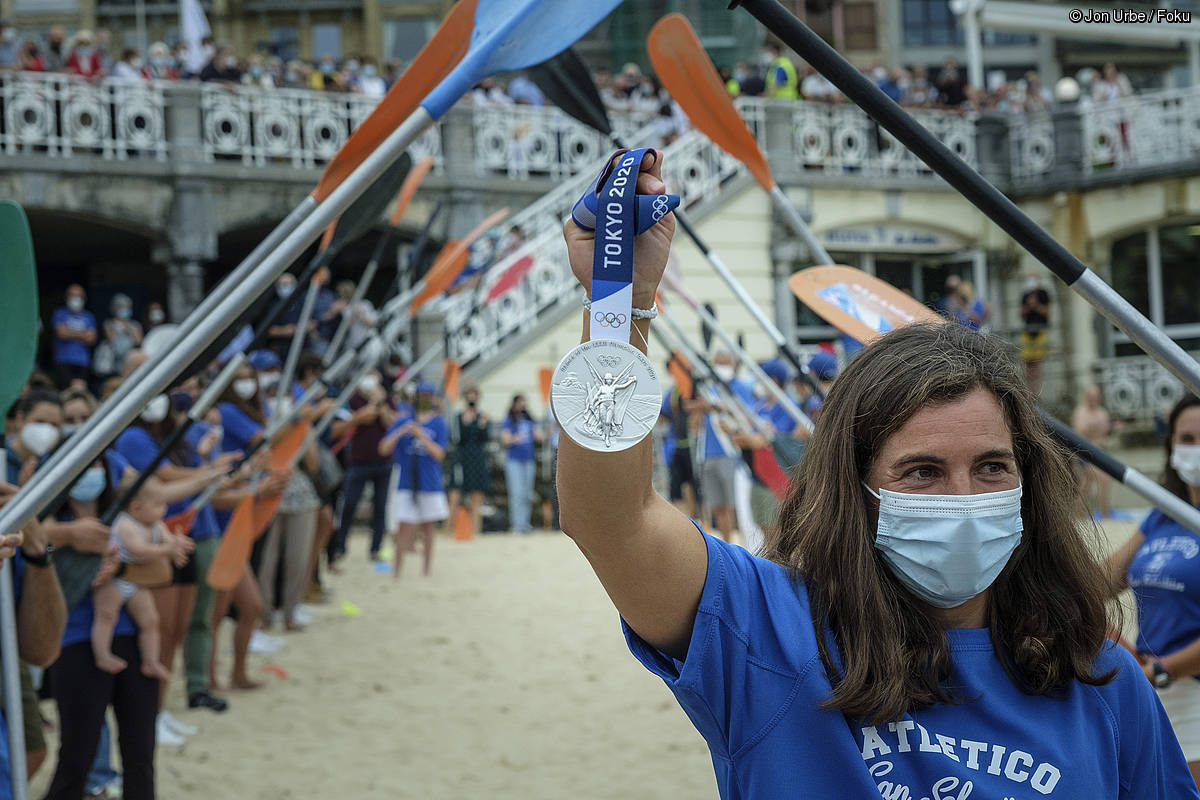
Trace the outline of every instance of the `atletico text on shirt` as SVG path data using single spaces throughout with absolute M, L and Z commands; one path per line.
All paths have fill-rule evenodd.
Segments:
M 660 391 L 657 376 L 647 357 L 629 343 L 633 318 L 632 299 L 634 266 L 633 255 L 635 237 L 649 229 L 680 204 L 677 195 L 637 195 L 636 186 L 646 148 L 622 152 L 618 152 L 573 208 L 572 217 L 578 227 L 595 231 L 589 319 L 592 340 L 573 349 L 558 365 L 551 384 L 551 408 L 562 430 L 579 445 L 597 452 L 622 451 L 642 440 L 652 428 L 658 414 Z

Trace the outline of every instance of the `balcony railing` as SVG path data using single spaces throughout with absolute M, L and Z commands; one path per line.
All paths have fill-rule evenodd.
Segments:
M 60 74 L 10 73 L 0 76 L 0 154 L 42 155 L 53 158 L 92 156 L 113 160 L 141 157 L 165 161 L 169 150 L 164 113 L 164 84 L 110 80 L 94 83 Z
M 284 166 L 314 170 L 322 167 L 378 102 L 361 96 L 280 89 L 267 91 L 198 83 L 90 81 L 68 75 L 0 72 L 0 154 L 113 160 L 182 158 L 255 167 Z M 947 146 L 1008 192 L 1027 194 L 1135 178 L 1173 170 L 1200 169 L 1200 87 L 1141 94 L 1105 105 L 1079 105 L 1048 112 L 1004 115 L 918 110 L 913 115 Z M 742 114 L 756 133 L 781 182 L 865 181 L 873 185 L 937 182 L 930 170 L 858 109 L 850 105 L 742 99 Z M 599 135 L 553 108 L 475 106 L 465 101 L 413 146 L 415 155 L 430 155 L 443 171 L 448 126 L 470 126 L 455 134 L 456 175 L 563 181 L 590 166 L 610 146 Z M 613 124 L 625 135 L 650 123 L 650 118 L 616 114 Z
M 1128 356 L 1100 360 L 1097 365 L 1097 383 L 1102 391 L 1108 409 L 1116 418 L 1152 421 L 1156 415 L 1165 415 L 1170 409 L 1185 393 L 1182 383 L 1162 366 L 1147 356 Z

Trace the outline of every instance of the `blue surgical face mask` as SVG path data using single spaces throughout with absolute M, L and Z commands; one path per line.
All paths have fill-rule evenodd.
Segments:
M 880 501 L 875 545 L 897 579 L 917 597 L 938 608 L 953 608 L 980 594 L 992 584 L 1008 562 L 1020 541 L 1023 528 L 1021 513 L 1022 487 L 1010 490 L 972 495 L 931 495 L 899 493 L 881 489 L 879 494 L 866 487 Z
M 79 502 L 91 502 L 96 500 L 104 490 L 107 484 L 107 478 L 104 467 L 97 466 L 86 469 L 69 491 L 69 496 Z

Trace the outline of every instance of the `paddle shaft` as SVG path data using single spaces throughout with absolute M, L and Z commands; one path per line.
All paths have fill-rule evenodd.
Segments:
M 110 398 L 39 473 L 38 480 L 29 482 L 0 511 L 0 531 L 21 530 L 45 503 L 62 491 L 86 465 L 95 460 L 110 441 L 214 339 L 277 279 L 278 275 L 382 173 L 433 121 L 427 112 L 419 108 L 352 172 L 319 206 L 306 200 L 288 219 L 300 219 L 269 254 L 246 270 L 243 278 L 215 304 L 208 304 L 208 313 L 195 312 L 179 327 L 182 335 L 160 358 L 147 362 Z
M 786 412 L 803 428 L 809 431 L 813 430 L 813 423 L 785 391 L 769 376 L 757 364 L 702 306 L 698 305 L 692 308 L 704 323 L 709 326 L 722 342 L 730 351 L 778 401 Z M 685 338 L 677 323 L 660 309 L 660 316 L 673 331 L 678 339 Z
M 1062 445 L 1107 474 L 1134 490 L 1177 521 L 1189 528 L 1200 531 L 1200 512 L 1136 470 L 1125 465 L 1098 446 L 1086 440 L 1071 428 L 1039 407 L 1039 417 L 1050 432 Z M 881 297 L 894 308 L 903 312 L 916 323 L 936 324 L 944 321 L 931 310 L 882 281 L 871 278 L 870 294 Z M 865 344 L 872 340 L 876 334 L 867 335 L 861 326 L 843 328 L 843 332 Z M 825 306 L 816 303 L 812 309 L 824 317 Z M 854 271 L 851 267 L 834 267 L 835 270 Z M 796 291 L 795 284 L 789 280 L 789 285 Z M 839 320 L 826 318 L 835 325 Z M 796 274 L 802 275 L 809 270 Z
M 1039 417 L 1061 443 L 1094 466 L 1130 488 L 1185 527 L 1194 531 L 1200 531 L 1200 510 L 1181 499 L 1139 471 L 1124 464 L 1102 448 L 1085 439 L 1070 427 L 1039 407 Z
M 775 343 L 777 347 L 799 372 L 817 395 L 824 399 L 825 390 L 803 362 L 782 333 L 754 301 L 720 258 L 705 242 L 682 209 L 677 207 L 674 212 L 677 222 L 705 257 L 713 268 L 760 326 Z M 779 192 L 782 203 L 808 235 L 812 236 L 792 205 Z M 817 256 L 826 260 L 822 263 L 831 263 L 828 254 L 813 237 L 813 243 L 818 249 Z M 609 138 L 619 148 L 624 148 L 622 141 L 615 135 Z
M 349 330 L 355 310 L 364 297 L 378 270 L 379 263 L 388 246 L 394 238 L 397 226 L 389 226 L 380 238 L 368 264 L 360 278 L 353 294 L 342 314 L 338 327 L 330 342 L 326 355 L 326 363 L 329 363 L 332 354 L 337 352 Z
M 13 800 L 28 800 L 28 790 L 25 757 L 25 740 L 23 722 L 22 695 L 20 680 L 20 667 L 16 626 L 16 607 L 12 581 L 12 559 L 5 559 L 0 566 L 0 649 L 0 664 L 3 670 L 3 694 L 5 702 L 7 731 L 9 742 L 9 763 Z
M 205 390 L 195 402 L 183 421 L 161 443 L 154 457 L 145 468 L 140 471 L 136 479 L 103 514 L 100 521 L 106 525 L 111 525 L 119 514 L 128 504 L 157 469 L 162 460 L 178 445 L 194 422 L 199 421 L 216 402 L 219 397 L 232 380 L 236 370 L 224 370 Z M 239 365 L 245 361 L 245 353 L 240 353 L 229 362 Z
M 1176 376 L 1194 393 L 1200 394 L 1200 364 L 1032 220 L 1010 200 L 940 142 L 935 137 L 776 0 L 737 0 L 732 4 L 742 6 L 953 187 L 1038 260 L 1081 295 L 1144 350 Z
M 768 433 L 761 419 L 748 407 L 743 399 L 728 384 L 721 380 L 710 363 L 699 354 L 684 338 L 677 329 L 672 328 L 669 335 L 663 328 L 651 325 L 651 332 L 662 340 L 667 349 L 681 352 L 690 361 L 703 367 L 705 372 L 703 378 L 706 382 L 715 383 L 733 403 L 730 409 L 739 418 L 739 422 L 744 429 L 753 429 L 765 435 Z
M 407 260 L 407 270 L 397 269 L 393 290 L 392 294 L 399 294 L 401 290 L 401 282 L 404 274 L 409 273 L 415 275 L 418 266 L 428 245 L 431 234 L 432 227 L 445 206 L 444 198 L 439 198 L 413 244 Z
M 323 282 L 314 275 L 309 283 L 288 351 L 284 366 L 276 388 L 275 401 L 277 407 L 281 407 L 290 394 L 296 367 L 308 334 L 308 326 L 311 320 L 316 300 Z

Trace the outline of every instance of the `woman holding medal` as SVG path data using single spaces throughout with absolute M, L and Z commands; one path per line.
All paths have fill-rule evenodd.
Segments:
M 1039 422 L 1031 396 L 1004 343 L 952 324 L 900 328 L 863 350 L 834 383 L 762 559 L 708 535 L 651 489 L 652 452 L 647 438 L 620 450 L 598 447 L 565 421 L 557 474 L 563 530 L 576 541 L 619 610 L 633 655 L 665 681 L 709 745 L 722 797 L 900 797 L 1200 798 L 1153 688 L 1132 656 L 1106 639 L 1108 583 L 1080 525 L 1069 462 Z M 632 308 L 649 312 L 668 254 L 674 222 L 667 217 L 638 236 L 632 249 Z M 573 270 L 586 289 L 601 279 L 598 247 L 607 246 L 610 226 L 597 221 L 594 234 L 575 217 L 564 228 Z M 636 179 L 638 193 L 662 195 L 661 156 L 647 151 Z M 644 351 L 650 320 L 635 319 L 628 342 Z M 578 359 L 597 331 L 585 321 L 582 345 L 563 360 Z M 602 177 L 601 209 L 612 201 L 611 168 Z M 567 411 L 552 392 L 560 423 Z

